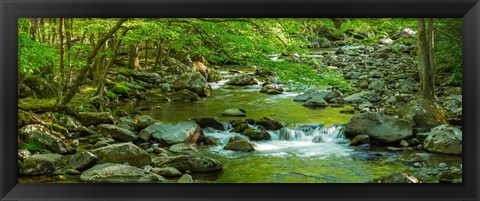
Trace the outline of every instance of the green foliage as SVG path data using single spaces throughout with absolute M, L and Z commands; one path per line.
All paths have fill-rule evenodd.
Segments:
M 440 70 L 452 73 L 454 75 L 455 79 L 459 79 L 461 84 L 462 66 L 462 45 L 461 41 L 462 37 L 462 23 L 461 18 L 444 18 L 440 19 L 434 19 L 434 25 L 437 31 L 435 31 L 435 58 L 436 68 Z
M 111 100 L 115 99 L 117 96 L 115 93 L 109 90 L 105 92 L 105 96 Z
M 331 69 L 327 67 L 323 67 L 318 70 L 313 69 L 311 65 L 299 63 L 294 63 L 286 61 L 281 61 L 259 60 L 258 64 L 264 67 L 273 71 L 278 75 L 282 82 L 288 86 L 294 91 L 300 92 L 313 87 L 317 88 L 320 87 L 334 87 L 347 94 L 349 94 L 355 90 L 350 83 L 343 78 L 342 74 Z
M 19 147 L 19 149 L 25 149 L 31 152 L 39 151 L 40 150 L 45 149 L 45 145 L 44 145 L 40 143 L 34 142 L 29 142 L 27 143 L 21 143 Z

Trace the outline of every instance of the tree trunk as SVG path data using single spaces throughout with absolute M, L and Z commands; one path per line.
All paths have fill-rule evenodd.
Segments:
M 138 55 L 138 43 L 134 44 L 130 44 L 128 47 L 128 65 L 127 63 L 128 68 L 134 69 L 138 69 L 141 67 L 139 62 Z
M 76 81 L 72 87 L 70 87 L 65 96 L 63 101 L 62 102 L 62 106 L 64 106 L 69 103 L 75 94 L 76 94 L 79 87 L 84 80 L 88 72 L 92 67 L 92 64 L 95 57 L 98 54 L 99 50 L 107 40 L 108 39 L 117 31 L 123 26 L 121 25 L 129 19 L 127 18 L 123 18 L 119 19 L 115 26 L 114 26 L 101 38 L 100 39 L 87 59 L 87 66 L 82 69 L 77 77 Z
M 59 71 L 58 90 L 58 95 L 57 99 L 56 106 L 58 106 L 62 104 L 63 93 L 64 75 L 64 59 L 65 55 L 64 40 L 64 18 L 60 18 L 59 26 L 58 31 L 59 29 L 59 35 L 60 55 Z
M 428 32 L 430 36 L 427 40 L 425 25 L 425 21 L 422 17 L 417 20 L 418 30 L 418 55 L 419 53 L 418 69 L 420 77 L 420 84 L 421 88 L 420 93 L 421 97 L 428 100 L 434 100 L 434 70 L 433 57 L 434 53 L 433 46 L 433 37 L 430 35 L 433 35 L 433 22 L 429 23 L 430 26 Z
M 145 53 L 144 62 L 145 64 L 144 63 L 145 68 L 148 68 L 147 61 L 148 63 L 148 40 L 146 40 L 145 43 Z

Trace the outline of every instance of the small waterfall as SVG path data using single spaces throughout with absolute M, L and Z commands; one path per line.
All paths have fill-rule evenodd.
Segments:
M 227 122 L 223 122 L 223 124 L 224 130 L 228 131 L 232 129 L 232 125 L 231 124 Z
M 286 140 L 290 141 L 295 140 L 301 140 L 305 139 L 306 135 L 305 136 L 305 131 L 300 129 L 300 130 L 293 129 L 287 128 L 283 128 L 279 130 L 279 132 L 278 136 L 279 140 Z
M 344 135 L 344 126 L 334 125 L 323 129 L 319 128 L 318 128 L 313 131 L 313 135 L 315 136 L 317 142 L 319 142 L 319 139 L 322 139 L 324 143 L 325 142 L 338 142 L 345 141 L 346 139 Z

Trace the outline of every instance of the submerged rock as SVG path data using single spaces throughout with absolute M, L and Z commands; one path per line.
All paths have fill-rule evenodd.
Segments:
M 239 136 L 233 136 L 235 137 L 231 137 L 228 142 L 224 147 L 225 150 L 231 150 L 248 152 L 250 151 L 254 151 L 254 144 L 247 139 L 244 138 Z
M 399 141 L 406 138 L 412 136 L 412 127 L 410 123 L 404 120 L 390 116 L 384 115 L 378 113 L 370 112 L 362 113 L 353 117 L 346 125 L 346 134 L 350 136 L 355 136 L 364 134 L 369 136 L 372 138 L 381 142 L 388 143 Z
M 139 168 L 127 165 L 110 163 L 106 163 L 97 165 L 87 170 L 80 175 L 80 180 L 85 182 L 106 183 L 117 183 L 148 182 L 164 182 L 168 181 L 161 176 L 150 172 L 147 172 Z
M 231 108 L 229 109 L 224 110 L 221 114 L 223 116 L 228 116 L 245 117 L 246 115 L 246 111 L 241 109 Z
M 434 152 L 440 153 L 451 154 L 462 154 L 462 131 L 454 127 L 444 125 L 440 125 L 442 126 L 435 127 L 430 133 L 423 143 L 423 147 L 427 150 Z
M 151 159 L 147 152 L 135 145 L 131 143 L 122 143 L 110 145 L 96 149 L 91 152 L 98 157 L 98 163 L 123 163 L 127 162 L 128 164 L 133 166 L 140 167 L 151 164 Z
M 209 172 L 216 171 L 222 169 L 223 166 L 221 162 L 215 159 L 203 156 L 197 155 L 182 155 L 180 156 L 168 157 L 163 161 L 159 164 L 156 165 L 159 167 L 173 167 L 181 171 L 202 172 Z

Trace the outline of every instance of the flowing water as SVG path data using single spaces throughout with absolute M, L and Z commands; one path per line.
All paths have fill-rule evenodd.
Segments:
M 339 113 L 339 111 L 350 107 L 314 109 L 305 107 L 300 103 L 293 101 L 293 97 L 299 94 L 291 92 L 285 92 L 280 95 L 269 95 L 259 92 L 261 86 L 229 86 L 225 84 L 232 75 L 224 72 L 226 79 L 212 84 L 212 95 L 198 102 L 152 102 L 144 101 L 133 104 L 126 104 L 120 108 L 129 111 L 136 111 L 140 107 L 150 107 L 159 108 L 155 110 L 143 111 L 139 113 L 150 115 L 154 118 L 164 122 L 180 122 L 199 117 L 216 117 L 223 121 L 248 118 L 257 119 L 269 117 L 288 123 L 288 128 L 270 133 L 272 140 L 255 142 L 256 147 L 254 152 L 243 152 L 224 150 L 224 146 L 231 137 L 239 134 L 228 131 L 222 131 L 211 129 L 204 129 L 205 135 L 218 139 L 220 144 L 216 146 L 199 146 L 200 150 L 203 154 L 219 160 L 224 164 L 223 171 L 209 174 L 193 174 L 195 178 L 201 182 L 237 183 L 349 183 L 366 182 L 378 177 L 397 172 L 404 172 L 411 173 L 417 171 L 398 159 L 405 153 L 389 152 L 385 150 L 373 151 L 354 150 L 349 144 L 349 140 L 344 137 L 342 127 L 335 125 L 347 123 L 353 115 Z M 227 108 L 240 108 L 246 111 L 248 117 L 224 117 L 220 115 Z M 323 142 L 319 143 L 312 142 L 316 136 L 322 136 Z M 445 161 L 445 157 L 433 157 L 437 163 Z M 315 125 L 309 127 L 304 125 Z

